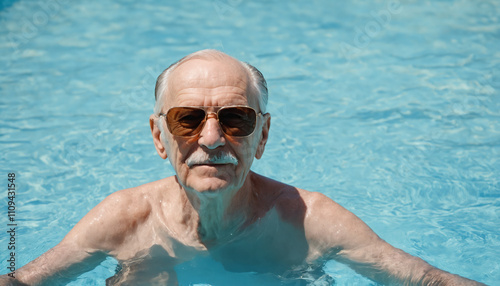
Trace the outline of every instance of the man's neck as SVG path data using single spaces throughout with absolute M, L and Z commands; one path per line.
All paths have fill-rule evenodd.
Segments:
M 200 241 L 208 247 L 229 241 L 235 238 L 240 231 L 251 219 L 253 212 L 253 206 L 255 202 L 252 183 L 250 178 L 252 174 L 249 174 L 242 187 L 238 189 L 221 191 L 218 193 L 195 193 L 192 191 L 185 191 L 188 198 L 191 203 L 192 209 L 191 211 L 195 211 L 198 215 L 198 220 L 194 223 L 197 228 L 197 231 Z

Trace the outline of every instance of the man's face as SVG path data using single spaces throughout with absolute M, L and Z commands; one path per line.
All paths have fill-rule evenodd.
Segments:
M 248 173 L 254 157 L 260 158 L 267 140 L 269 125 L 269 115 L 257 116 L 256 130 L 249 137 L 232 137 L 223 133 L 215 116 L 209 115 L 201 132 L 193 137 L 184 137 L 174 136 L 169 132 L 163 116 L 157 124 L 162 124 L 164 133 L 159 139 L 165 148 L 165 152 L 176 172 L 179 181 L 185 189 L 212 193 L 223 190 L 232 189 L 239 189 L 243 184 Z M 249 86 L 250 80 L 245 69 L 234 59 L 229 58 L 220 61 L 212 60 L 192 59 L 178 66 L 170 76 L 162 113 L 166 113 L 169 108 L 179 106 L 201 106 L 208 107 L 240 105 L 253 107 L 256 111 L 260 111 L 257 97 Z M 186 161 L 194 154 L 206 154 L 212 157 L 223 153 L 229 153 L 238 159 L 238 164 L 216 164 L 212 163 L 188 165 Z M 157 144 L 157 151 L 161 154 Z

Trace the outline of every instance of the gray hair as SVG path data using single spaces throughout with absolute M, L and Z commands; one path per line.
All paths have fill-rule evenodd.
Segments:
M 193 58 L 206 59 L 223 59 L 228 57 L 228 55 L 219 51 L 210 49 L 206 49 L 191 54 L 184 57 L 171 65 L 160 74 L 157 79 L 155 89 L 155 102 L 154 113 L 159 115 L 164 104 L 165 98 L 165 92 L 167 88 L 168 79 L 171 73 L 181 64 Z M 248 63 L 237 60 L 247 71 L 251 80 L 251 87 L 258 96 L 259 107 L 261 112 L 265 113 L 268 100 L 268 93 L 267 84 L 262 73 L 256 68 Z

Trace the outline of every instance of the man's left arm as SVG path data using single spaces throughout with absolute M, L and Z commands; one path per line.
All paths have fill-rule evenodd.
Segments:
M 313 248 L 321 253 L 326 253 L 328 257 L 348 265 L 357 272 L 373 280 L 383 284 L 420 285 L 485 285 L 480 283 L 452 274 L 436 268 L 424 261 L 390 245 L 375 234 L 362 220 L 327 197 L 318 193 L 311 193 L 308 205 L 309 210 L 305 222 L 306 234 Z

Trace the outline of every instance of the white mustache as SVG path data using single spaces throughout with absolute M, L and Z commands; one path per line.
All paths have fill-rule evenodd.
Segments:
M 186 163 L 190 168 L 194 165 L 201 164 L 231 164 L 236 165 L 239 163 L 238 162 L 237 158 L 233 155 L 229 153 L 221 153 L 214 155 L 210 155 L 202 151 L 197 151 L 189 156 L 187 160 L 186 159 Z

